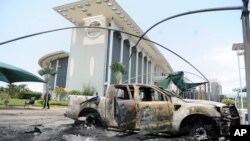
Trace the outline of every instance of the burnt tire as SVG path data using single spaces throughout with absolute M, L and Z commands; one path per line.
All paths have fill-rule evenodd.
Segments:
M 201 119 L 195 119 L 195 121 L 191 122 L 192 125 L 190 130 L 189 131 L 189 136 L 191 136 L 194 140 L 203 141 L 210 140 L 214 140 L 218 139 L 219 135 L 219 133 L 215 123 L 213 120 L 207 118 L 203 118 Z
M 95 113 L 90 113 L 86 115 L 85 124 L 87 127 L 98 128 L 103 127 L 102 124 L 99 114 Z

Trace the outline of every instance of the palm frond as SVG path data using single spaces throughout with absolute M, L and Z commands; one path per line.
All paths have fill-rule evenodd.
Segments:
M 39 75 L 44 76 L 42 75 L 47 75 L 56 76 L 54 75 L 58 72 L 54 71 L 55 70 L 49 67 L 45 67 L 47 68 L 44 68 L 38 71 Z
M 114 73 L 121 72 L 122 74 L 126 74 L 127 73 L 127 69 L 125 65 L 124 64 L 119 62 L 117 62 L 113 63 L 110 67 L 111 71 Z

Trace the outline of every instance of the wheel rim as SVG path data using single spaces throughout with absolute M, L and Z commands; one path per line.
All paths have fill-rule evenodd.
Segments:
M 192 135 L 198 140 L 207 140 L 208 139 L 207 134 L 207 132 L 204 127 L 198 127 L 194 129 L 193 128 Z
M 93 127 L 91 128 L 95 127 L 96 121 L 94 116 L 92 115 L 88 115 L 86 118 L 86 125 L 89 127 Z

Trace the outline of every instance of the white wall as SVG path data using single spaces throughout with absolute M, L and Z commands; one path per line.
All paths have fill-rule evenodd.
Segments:
M 67 83 L 66 88 L 69 90 L 83 90 L 83 86 L 86 85 L 94 86 L 99 94 L 99 95 L 103 95 L 105 72 L 104 73 L 105 67 L 105 51 L 107 47 L 108 31 L 102 29 L 99 36 L 94 38 L 90 38 L 87 34 L 87 29 L 74 29 L 72 37 L 72 45 L 70 50 L 69 61 L 68 71 L 67 78 Z M 99 19 L 105 22 L 106 22 L 104 17 L 93 17 L 90 19 L 84 19 L 86 24 L 92 20 Z M 106 24 L 103 25 L 106 26 Z

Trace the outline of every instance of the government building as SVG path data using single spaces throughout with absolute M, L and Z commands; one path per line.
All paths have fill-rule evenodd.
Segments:
M 70 52 L 60 51 L 49 53 L 40 58 L 39 64 L 42 68 L 49 67 L 53 68 L 57 73 L 53 78 L 49 85 L 53 89 L 58 86 L 66 88 L 68 90 L 82 90 L 85 85 L 89 85 L 94 86 L 99 95 L 103 95 L 108 85 L 115 83 L 115 77 L 110 68 L 111 64 L 116 62 L 120 62 L 124 64 L 128 70 L 126 75 L 123 76 L 123 83 L 132 83 L 155 84 L 161 80 L 163 76 L 172 72 L 173 71 L 169 63 L 160 51 L 156 47 L 155 45 L 150 42 L 142 39 L 139 44 L 135 47 L 135 45 L 139 38 L 117 31 L 94 28 L 76 28 L 72 30 L 72 35 Z M 88 26 L 95 27 L 101 27 L 119 30 L 140 36 L 144 33 L 133 20 L 118 4 L 115 0 L 82 0 L 77 2 L 62 5 L 54 8 L 55 11 L 75 26 L 80 27 Z M 146 35 L 145 38 L 149 39 Z

